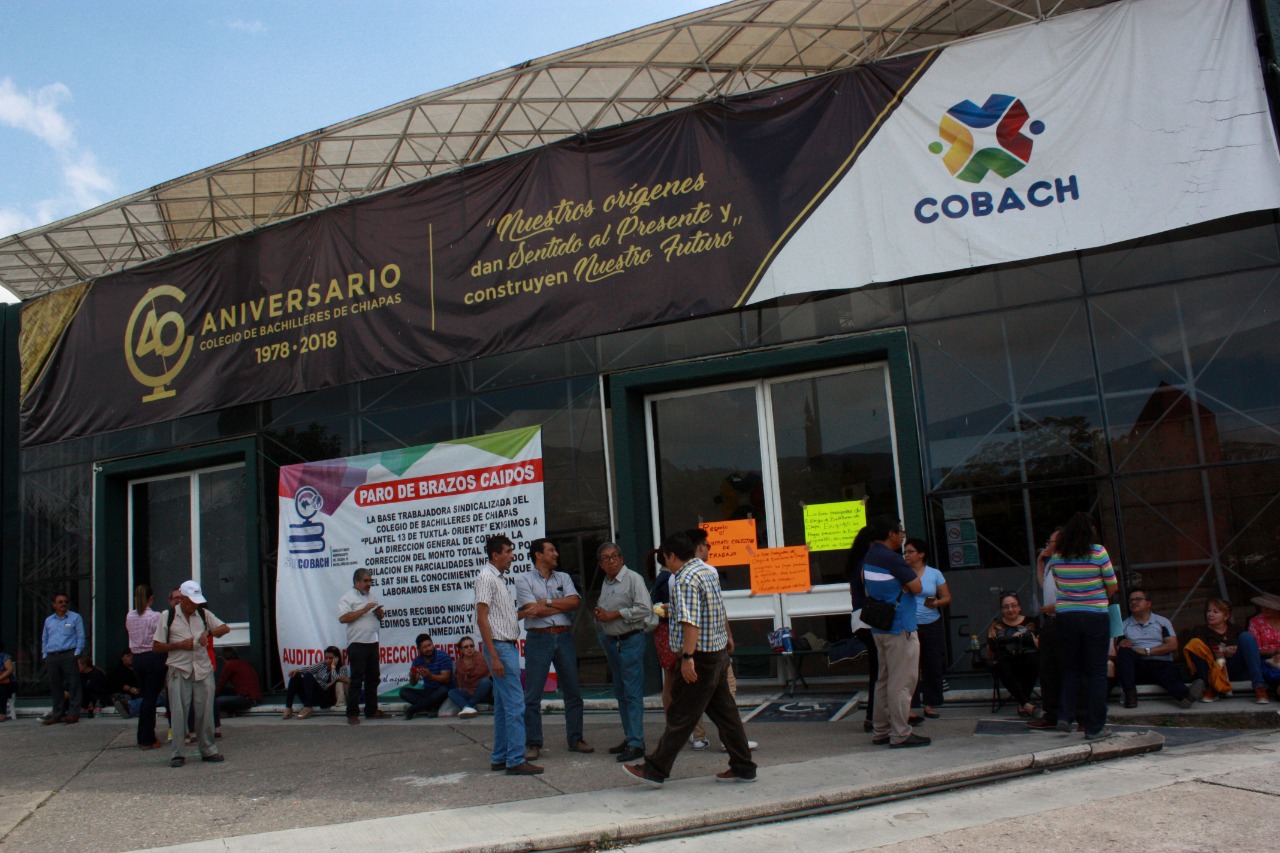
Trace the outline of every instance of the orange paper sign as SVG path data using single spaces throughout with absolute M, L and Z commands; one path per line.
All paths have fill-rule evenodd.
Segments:
M 812 587 L 810 575 L 809 548 L 804 546 L 757 549 L 750 565 L 751 587 L 753 595 L 781 593 L 808 592 Z
M 702 523 L 699 527 L 707 532 L 710 551 L 708 562 L 718 568 L 739 565 L 748 565 L 751 561 L 751 552 L 757 544 L 755 519 L 743 519 Z

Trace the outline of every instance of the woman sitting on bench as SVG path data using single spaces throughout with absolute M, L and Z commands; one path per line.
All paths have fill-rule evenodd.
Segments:
M 1034 710 L 1031 693 L 1037 681 L 1039 670 L 1038 631 L 1036 623 L 1024 615 L 1017 594 L 1010 592 L 1001 592 L 999 597 L 1000 615 L 988 626 L 986 654 L 993 664 L 993 670 L 1003 686 L 1014 698 L 1018 705 L 1018 716 L 1030 717 Z

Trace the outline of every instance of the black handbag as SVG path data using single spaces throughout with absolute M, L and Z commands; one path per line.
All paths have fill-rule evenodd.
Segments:
M 898 604 L 902 595 L 901 589 L 893 603 L 873 598 L 868 594 L 864 602 L 860 617 L 861 621 L 872 629 L 887 631 L 892 629 Z

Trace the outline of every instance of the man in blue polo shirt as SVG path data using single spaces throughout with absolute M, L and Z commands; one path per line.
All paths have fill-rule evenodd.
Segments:
M 886 515 L 872 520 L 868 526 L 873 542 L 863 562 L 863 577 L 867 597 L 896 604 L 894 624 L 887 630 L 871 628 L 879 657 L 879 670 L 875 688 L 872 743 L 901 748 L 929 745 L 930 739 L 914 733 L 909 722 L 911 697 L 918 679 L 919 645 L 916 627 L 916 594 L 922 590 L 921 582 L 899 553 L 906 534 L 900 521 Z
M 430 635 L 424 633 L 417 636 L 416 643 L 419 654 L 410 665 L 409 686 L 400 688 L 400 697 L 409 704 L 405 712 L 405 720 L 411 720 L 417 713 L 424 713 L 430 717 L 435 717 L 453 685 L 453 659 L 441 649 L 436 648 Z M 420 679 L 424 685 L 420 688 L 415 687 Z
M 1125 708 L 1137 707 L 1136 684 L 1141 683 L 1154 683 L 1164 688 L 1182 709 L 1190 708 L 1205 692 L 1205 683 L 1197 678 L 1189 688 L 1179 677 L 1173 658 L 1178 649 L 1178 640 L 1172 624 L 1164 617 L 1154 613 L 1151 594 L 1145 588 L 1133 588 L 1129 594 L 1130 616 L 1122 623 L 1123 636 L 1117 644 L 1116 673 L 1123 692 L 1123 704 Z
M 83 621 L 77 613 L 69 610 L 69 597 L 64 593 L 57 593 L 52 602 L 54 612 L 45 621 L 42 633 L 42 652 L 49 679 L 52 707 L 48 716 L 42 719 L 42 724 L 51 725 L 60 722 L 71 724 L 78 723 L 82 702 L 82 690 L 77 661 L 85 646 L 85 633 Z

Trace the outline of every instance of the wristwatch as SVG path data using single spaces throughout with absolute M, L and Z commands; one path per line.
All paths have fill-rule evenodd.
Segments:
M 691 660 L 696 656 L 692 653 L 682 653 L 682 658 L 686 660 Z
M 544 601 L 545 605 L 549 607 L 553 607 L 552 599 L 547 597 Z

